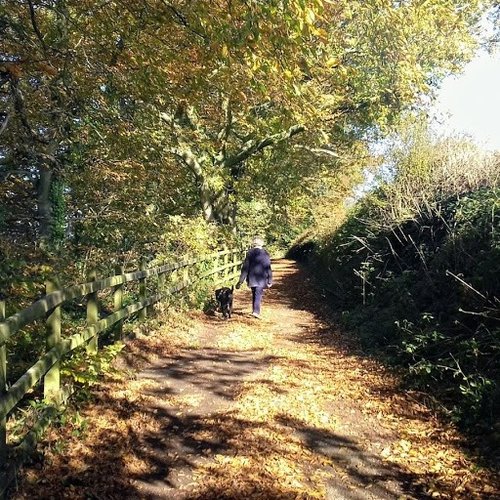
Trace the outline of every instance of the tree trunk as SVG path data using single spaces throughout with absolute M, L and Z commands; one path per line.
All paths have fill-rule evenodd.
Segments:
M 183 137 L 182 128 L 188 123 L 192 126 L 192 121 L 183 109 L 181 113 L 173 116 L 166 113 L 161 113 L 160 118 L 171 126 L 177 132 L 176 141 L 177 145 L 169 149 L 171 153 L 179 159 L 193 174 L 197 184 L 203 216 L 207 222 L 216 222 L 223 226 L 230 226 L 232 230 L 236 232 L 236 202 L 230 199 L 231 194 L 235 199 L 235 184 L 243 176 L 245 160 L 266 148 L 286 140 L 304 131 L 305 127 L 301 125 L 295 125 L 283 132 L 260 139 L 249 140 L 238 149 L 236 153 L 227 156 L 226 143 L 231 129 L 232 115 L 226 102 L 226 126 L 219 136 L 223 143 L 222 149 L 217 157 L 215 165 L 229 173 L 230 177 L 225 186 L 216 194 L 210 186 L 204 166 L 205 155 L 196 154 L 190 146 L 190 142 Z M 189 122 L 181 123 L 181 118 L 188 118 Z
M 37 187 L 37 206 L 39 230 L 40 239 L 42 243 L 50 240 L 52 232 L 52 211 L 50 195 L 51 191 L 51 186 L 53 175 L 52 170 L 47 167 L 47 165 L 42 165 L 39 169 L 39 177 Z

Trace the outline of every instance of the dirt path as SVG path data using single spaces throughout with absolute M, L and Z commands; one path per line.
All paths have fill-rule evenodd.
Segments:
M 470 498 L 475 486 L 449 475 L 445 468 L 464 458 L 451 445 L 432 438 L 437 424 L 422 407 L 397 394 L 397 380 L 375 362 L 364 357 L 353 342 L 348 341 L 328 322 L 320 294 L 308 285 L 307 278 L 291 261 L 275 262 L 276 285 L 265 295 L 262 320 L 250 317 L 250 291 L 242 290 L 236 294 L 234 319 L 226 322 L 219 317 L 195 314 L 183 329 L 166 330 L 134 348 L 147 358 L 147 366 L 132 380 L 116 377 L 109 380 L 97 394 L 96 400 L 58 432 L 54 431 L 45 444 L 44 460 L 25 471 L 25 479 L 13 498 L 92 498 L 245 499 L 252 498 L 393 499 L 444 496 Z

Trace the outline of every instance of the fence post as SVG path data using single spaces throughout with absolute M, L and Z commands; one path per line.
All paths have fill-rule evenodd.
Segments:
M 232 280 L 238 276 L 239 269 L 238 266 L 238 260 L 239 262 L 238 255 L 239 254 L 238 250 L 233 250 L 233 261 L 232 276 Z
M 166 273 L 164 272 L 158 275 L 158 294 L 163 298 L 165 288 L 166 278 Z
M 218 272 L 219 262 L 219 255 L 220 254 L 216 253 L 213 260 L 213 272 L 212 281 L 218 281 L 218 277 L 219 271 Z
M 228 279 L 229 271 L 228 266 L 229 260 L 229 256 L 228 249 L 226 245 L 224 245 L 224 264 L 224 269 L 223 273 L 224 279 L 226 282 Z
M 61 306 L 58 306 L 48 313 L 46 320 L 46 326 L 47 336 L 46 343 L 47 351 L 57 346 L 61 340 Z M 58 360 L 45 375 L 43 384 L 44 388 L 44 398 L 49 401 L 59 403 L 60 397 L 60 360 Z M 58 284 L 56 280 L 46 282 L 46 294 L 56 291 L 58 288 Z
M 170 276 L 169 281 L 171 287 L 173 287 L 178 286 L 179 280 L 178 269 L 175 269 L 170 272 Z
M 97 292 L 92 292 L 87 297 L 87 326 L 90 327 L 95 324 L 96 324 L 99 319 L 99 307 L 98 303 Z M 97 354 L 98 350 L 98 335 L 96 334 L 90 340 L 87 347 L 87 352 L 91 354 Z M 95 281 L 97 277 L 97 272 L 94 270 L 89 273 L 89 281 Z
M 147 297 L 146 277 L 139 279 L 139 295 L 140 301 L 145 301 Z M 148 312 L 146 307 L 143 307 L 139 312 L 139 319 L 144 320 L 147 318 Z M 145 271 L 147 267 L 145 260 L 141 260 L 140 267 L 140 271 Z
M 123 284 L 119 284 L 121 285 L 116 285 L 113 289 L 113 301 L 114 307 L 113 311 L 116 312 L 122 309 L 123 305 Z M 123 320 L 118 321 L 116 324 L 114 330 L 114 336 L 116 340 L 122 339 L 123 327 Z M 124 273 L 124 267 L 118 264 L 115 268 L 115 275 L 120 276 Z
M 0 346 L 0 395 L 4 395 L 6 391 L 7 374 L 6 369 L 6 345 L 4 344 Z M 0 467 L 1 469 L 6 462 L 7 458 L 6 429 L 6 417 L 3 417 L 0 421 Z M 5 302 L 0 300 L 0 322 L 5 321 Z

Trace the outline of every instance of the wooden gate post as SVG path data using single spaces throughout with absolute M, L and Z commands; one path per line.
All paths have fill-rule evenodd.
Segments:
M 0 472 L 6 462 L 7 458 L 6 429 L 6 416 L 0 419 Z M 7 366 L 6 359 L 6 345 L 4 344 L 0 346 L 0 395 L 4 395 L 6 391 L 7 374 L 6 367 Z M 5 302 L 0 300 L 0 322 L 5 321 Z
M 147 296 L 146 278 L 140 278 L 139 281 L 139 297 L 141 302 L 146 300 Z M 147 318 L 148 312 L 146 307 L 143 307 L 139 312 L 139 319 L 144 320 Z M 141 259 L 140 268 L 141 271 L 145 271 L 147 268 L 146 261 Z
M 99 307 L 98 303 L 97 292 L 94 292 L 87 295 L 87 326 L 90 327 L 96 324 L 99 319 Z M 98 334 L 95 334 L 90 340 L 87 346 L 87 352 L 91 354 L 97 354 L 98 350 Z M 97 272 L 94 270 L 89 273 L 89 281 L 95 281 L 97 277 Z
M 58 360 L 45 375 L 43 384 L 44 388 L 44 398 L 49 401 L 53 402 L 57 404 L 60 402 L 60 360 Z M 46 343 L 47 351 L 59 345 L 61 340 L 61 306 L 58 306 L 48 313 L 46 321 L 46 326 L 47 336 Z M 46 282 L 46 294 L 59 290 L 58 284 L 55 280 Z
M 122 309 L 123 305 L 123 284 L 113 286 L 113 302 L 114 306 L 113 311 L 117 312 Z M 114 330 L 114 336 L 115 340 L 119 340 L 122 338 L 123 328 L 123 320 L 116 323 Z M 124 273 L 124 267 L 118 264 L 115 268 L 115 275 L 120 276 Z

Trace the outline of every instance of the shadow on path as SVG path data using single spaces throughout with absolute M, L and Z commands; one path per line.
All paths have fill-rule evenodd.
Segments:
M 310 472 L 310 476 L 325 472 L 325 498 L 354 500 L 412 498 L 427 498 L 420 486 L 420 477 L 383 463 L 379 451 L 370 440 L 384 441 L 387 437 L 381 430 L 370 428 L 359 409 L 341 405 L 331 409 L 336 418 L 348 417 L 346 427 L 337 432 L 308 425 L 280 409 L 271 421 L 248 420 L 236 412 L 235 404 L 244 384 L 258 384 L 277 396 L 298 390 L 293 384 L 279 386 L 266 376 L 266 369 L 280 363 L 281 357 L 268 355 L 259 350 L 222 350 L 207 342 L 203 347 L 184 349 L 160 359 L 138 374 L 138 382 L 144 382 L 142 394 L 132 397 L 124 391 L 120 396 L 112 383 L 97 393 L 93 403 L 103 421 L 99 425 L 90 416 L 88 435 L 93 432 L 91 440 L 65 435 L 74 453 L 43 465 L 42 480 L 26 483 L 16 498 L 183 499 L 305 499 L 313 497 L 292 481 L 281 481 L 268 467 L 267 458 L 273 456 L 278 464 L 291 458 L 290 442 L 297 438 L 308 453 L 298 457 L 296 466 Z M 290 261 L 281 261 L 275 265 L 277 279 L 274 288 L 266 294 L 264 308 L 293 323 L 289 337 L 287 327 L 281 334 L 285 341 L 330 347 L 332 353 L 345 353 L 354 365 L 360 361 L 360 352 L 355 343 L 342 338 L 331 319 L 320 295 L 309 283 L 307 275 Z M 222 464 L 227 460 L 239 460 L 240 470 L 213 467 L 201 485 L 197 480 L 197 471 L 214 463 Z M 255 324 L 255 328 L 277 328 L 276 319 L 250 323 L 242 315 L 236 315 L 231 327 Z M 227 324 L 213 319 L 206 322 L 211 338 L 223 334 Z M 315 368 L 302 359 L 293 360 L 298 372 L 312 378 Z M 307 454 L 324 459 L 319 471 L 316 465 L 308 470 Z M 342 368 L 332 356 L 331 378 Z M 364 377 L 362 368 L 352 376 Z M 299 311 L 308 312 L 309 318 L 303 318 Z M 374 391 L 390 390 L 382 385 Z
M 306 426 L 301 422 L 282 415 L 274 422 L 260 423 L 242 419 L 230 411 L 214 412 L 211 416 L 182 414 L 176 409 L 167 409 L 162 405 L 147 407 L 136 403 L 123 406 L 115 399 L 102 395 L 96 402 L 104 412 L 116 413 L 116 417 L 136 424 L 129 426 L 125 435 L 111 429 L 100 434 L 77 468 L 61 465 L 58 470 L 60 484 L 38 485 L 32 493 L 36 498 L 165 499 L 285 499 L 310 498 L 306 495 L 301 497 L 297 489 L 275 482 L 265 470 L 242 470 L 240 474 L 229 477 L 215 469 L 209 485 L 199 485 L 194 491 L 189 484 L 193 479 L 192 471 L 203 464 L 209 463 L 215 456 L 244 457 L 252 463 L 259 462 L 271 455 L 284 456 L 288 453 L 286 437 L 292 432 L 300 434 L 309 450 L 324 456 L 328 463 L 324 468 L 331 474 L 332 462 L 336 480 L 328 484 L 326 498 L 355 500 L 400 498 L 402 487 L 405 494 L 422 498 L 428 498 L 413 488 L 414 478 L 398 470 L 381 467 L 378 457 L 366 452 L 355 442 L 331 432 Z M 266 435 L 282 435 L 282 440 L 266 439 Z M 145 427 L 137 425 L 142 419 L 150 424 Z M 311 474 L 319 472 L 311 469 Z

